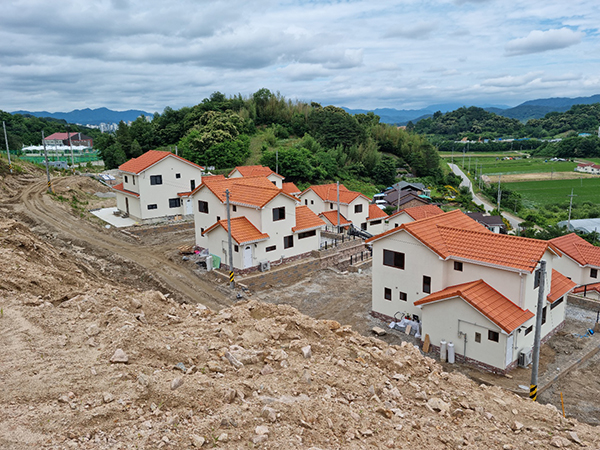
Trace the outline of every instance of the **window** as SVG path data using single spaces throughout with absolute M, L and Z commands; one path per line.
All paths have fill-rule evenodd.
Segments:
M 298 238 L 298 239 L 302 239 L 314 236 L 316 236 L 316 230 L 312 230 L 310 231 L 299 233 Z
M 404 292 L 399 292 L 399 299 L 402 301 L 407 301 L 407 294 Z
M 598 270 L 593 268 L 591 268 L 590 271 L 590 277 L 593 278 L 597 278 L 598 276 Z
M 284 239 L 284 249 L 290 248 L 294 246 L 293 239 L 293 235 L 289 235 L 291 236 L 285 236 Z
M 361 222 L 361 229 L 363 230 L 367 230 L 367 222 L 363 222 L 362 224 Z
M 534 273 L 534 289 L 536 289 L 539 287 L 541 279 L 541 275 L 542 273 L 540 269 L 537 269 Z
M 383 263 L 384 265 L 401 269 L 404 269 L 405 261 L 405 257 L 404 253 L 397 252 L 389 250 L 383 250 Z
M 357 213 L 362 213 L 363 209 L 363 205 L 362 204 L 358 204 L 354 206 L 354 212 Z
M 477 332 L 475 332 L 475 339 L 474 337 L 475 342 L 480 343 L 481 343 L 481 333 Z
M 148 204 L 147 207 L 148 210 L 153 210 L 157 209 L 157 204 Z
M 499 342 L 499 333 L 491 330 L 489 330 L 488 333 L 488 340 L 495 342 Z
M 236 205 L 232 205 L 232 210 L 233 212 L 237 212 L 237 207 Z
M 542 310 L 542 325 L 546 323 L 546 319 L 547 307 L 545 306 Z
M 276 185 L 276 182 L 275 181 L 271 181 L 273 185 L 277 186 Z
M 330 210 L 333 210 L 333 205 L 334 207 L 333 203 L 330 203 Z
M 308 205 L 308 199 L 305 199 L 305 205 Z
M 181 178 L 181 174 L 180 173 L 176 173 L 175 176 L 176 179 L 180 179 Z
M 209 213 L 209 209 L 208 202 L 200 200 L 198 202 L 198 210 L 200 213 L 204 213 L 208 214 Z
M 191 179 L 193 180 L 190 180 L 190 190 L 193 191 L 195 189 L 196 185 L 195 180 Z
M 423 292 L 426 293 L 431 293 L 431 277 L 427 276 L 423 276 Z
M 162 175 L 151 175 L 150 178 L 150 184 L 153 185 L 161 185 L 162 183 Z
M 221 217 L 220 216 L 216 216 L 216 220 L 218 223 L 221 219 Z
M 234 245 L 234 250 L 235 252 L 239 252 L 239 247 L 238 245 Z
M 172 208 L 176 208 L 181 206 L 180 198 L 172 198 L 170 199 L 169 200 L 169 207 Z
M 533 325 L 532 325 L 528 327 L 525 331 L 524 335 L 526 336 L 532 332 L 533 330 Z
M 457 271 L 463 271 L 463 263 L 461 262 L 455 261 L 454 264 L 454 270 Z
M 285 219 L 285 207 L 280 207 L 276 208 L 273 208 L 272 213 L 273 217 L 273 221 L 277 221 Z
M 126 174 L 124 177 L 124 182 L 127 183 L 128 183 L 128 177 Z
M 132 180 L 133 185 L 135 185 L 135 183 L 136 177 L 134 176 L 133 175 Z
M 380 220 L 371 221 L 370 225 L 372 226 L 377 225 L 382 223 L 382 222 L 381 218 Z
M 266 252 L 268 252 L 275 251 L 276 249 L 276 245 L 274 245 L 272 246 L 266 247 Z
M 314 205 L 314 200 L 311 200 L 311 205 Z
M 552 310 L 553 309 L 562 303 L 564 299 L 564 297 L 562 297 L 560 298 L 550 305 L 550 309 Z
M 392 299 L 392 290 L 389 288 L 385 287 L 384 290 L 384 299 L 387 300 L 391 301 Z

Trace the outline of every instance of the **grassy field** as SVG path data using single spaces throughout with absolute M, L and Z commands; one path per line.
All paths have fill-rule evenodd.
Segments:
M 534 203 L 540 207 L 544 207 L 553 204 L 559 204 L 568 205 L 571 189 L 573 189 L 573 194 L 578 196 L 573 198 L 573 204 L 581 204 L 585 202 L 591 202 L 596 204 L 600 204 L 600 177 L 590 178 L 568 180 L 559 180 L 537 181 L 508 183 L 507 185 L 510 189 L 520 193 L 526 202 Z
M 573 172 L 577 164 L 573 162 L 545 162 L 545 159 L 537 158 L 532 158 L 516 160 L 507 160 L 486 158 L 482 160 L 479 158 L 475 159 L 471 158 L 470 168 L 474 173 L 476 166 L 478 171 L 483 168 L 483 174 L 489 175 L 494 174 L 540 173 L 543 172 Z M 465 168 L 469 170 L 468 161 L 465 161 Z M 462 159 L 458 161 L 458 165 L 462 167 Z

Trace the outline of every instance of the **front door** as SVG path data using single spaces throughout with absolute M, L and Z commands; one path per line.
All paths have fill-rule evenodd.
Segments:
M 506 356 L 505 367 L 512 363 L 513 359 L 513 334 L 510 334 L 507 338 L 506 352 Z
M 128 216 L 129 214 L 129 202 L 127 197 L 125 197 L 126 212 Z
M 244 264 L 244 268 L 247 268 L 252 266 L 252 248 L 250 245 L 246 246 L 245 245 L 243 256 Z
M 185 205 L 186 211 L 186 215 L 190 215 L 193 214 L 192 201 L 192 199 L 186 199 L 186 203 Z

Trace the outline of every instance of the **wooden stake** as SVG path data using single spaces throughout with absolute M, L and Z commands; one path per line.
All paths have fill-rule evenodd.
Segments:
M 423 345 L 423 351 L 426 353 L 428 353 L 430 349 L 430 338 L 428 334 L 426 334 L 425 339 Z
M 566 418 L 564 406 L 563 394 L 562 392 L 560 393 L 561 397 L 561 402 L 562 406 L 563 416 L 564 417 Z

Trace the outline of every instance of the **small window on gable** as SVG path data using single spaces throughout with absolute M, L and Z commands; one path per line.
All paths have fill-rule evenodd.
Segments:
M 488 330 L 488 340 L 495 342 L 499 342 L 499 333 L 491 330 Z
M 308 205 L 308 199 L 305 199 L 305 205 Z
M 314 205 L 314 200 L 311 200 L 311 205 Z
M 180 173 L 176 173 L 175 176 L 176 179 L 180 179 L 181 178 L 181 174 Z
M 358 204 L 354 206 L 354 212 L 357 213 L 362 213 L 363 209 L 363 205 L 362 204 Z
M 273 220 L 273 221 L 277 221 L 285 219 L 285 207 L 279 207 L 277 208 L 273 208 L 272 212 Z
M 124 177 L 124 182 L 127 183 L 128 183 L 128 177 L 126 174 Z
M 330 203 L 330 209 L 333 210 L 333 208 L 334 204 L 332 203 Z
M 476 343 L 481 343 L 481 333 L 477 332 L 475 332 L 475 337 L 474 339 Z
M 598 269 L 592 268 L 590 270 L 590 277 L 593 278 L 597 278 L 598 276 Z
M 216 216 L 216 220 L 218 223 L 221 219 L 221 217 L 220 216 Z
M 236 205 L 232 205 L 232 210 L 233 212 L 237 212 L 237 207 Z
M 404 292 L 399 292 L 399 299 L 402 301 L 407 301 L 407 294 Z
M 457 271 L 463 271 L 463 263 L 461 262 L 455 261 L 454 264 L 454 270 Z
M 235 252 L 239 252 L 239 247 L 238 245 L 234 245 L 234 250 Z
M 392 299 L 392 290 L 389 288 L 385 287 L 384 290 L 384 299 L 387 300 L 391 301 Z

